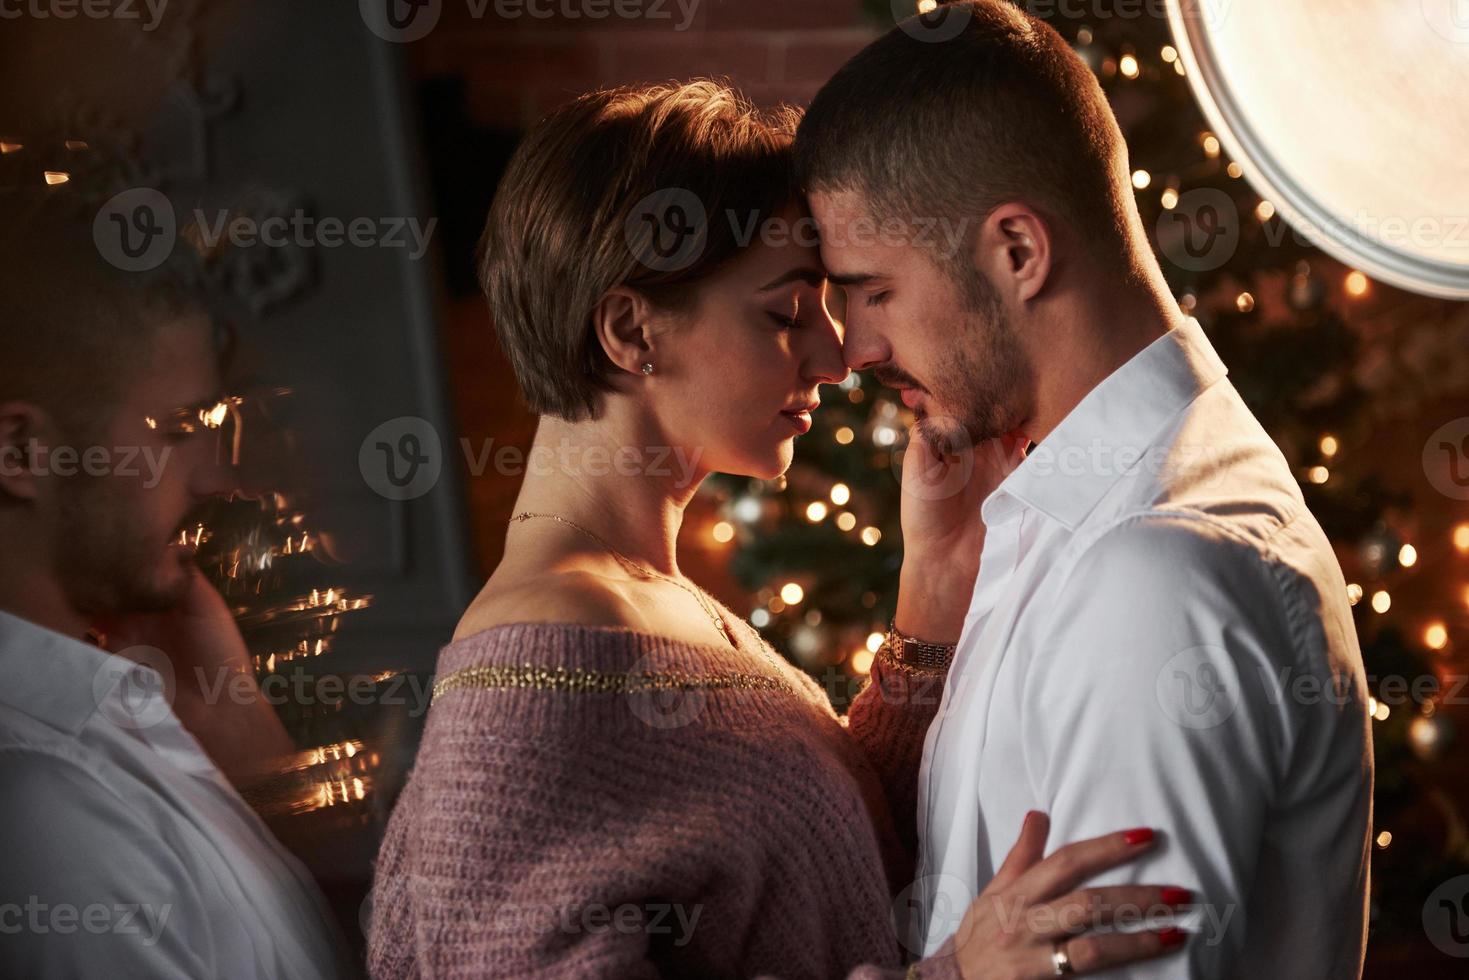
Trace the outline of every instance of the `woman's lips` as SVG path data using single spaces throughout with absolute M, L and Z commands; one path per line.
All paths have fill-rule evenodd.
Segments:
M 782 411 L 780 414 L 792 423 L 800 434 L 804 434 L 810 430 L 812 425 L 811 411 L 805 410 L 793 412 Z

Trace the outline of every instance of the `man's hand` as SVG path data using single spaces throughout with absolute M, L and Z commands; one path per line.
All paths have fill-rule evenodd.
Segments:
M 167 655 L 174 674 L 173 709 L 183 726 L 197 739 L 214 762 L 238 788 L 275 770 L 280 758 L 295 748 L 274 710 L 262 697 L 245 643 L 224 600 L 198 569 L 191 565 L 189 585 L 183 603 L 168 612 L 125 615 L 96 624 L 105 635 L 107 650 L 126 656 L 130 647 L 153 647 Z
M 924 438 L 911 437 L 903 462 L 901 523 L 904 541 L 904 557 L 895 622 L 900 631 L 938 644 L 958 641 L 977 575 L 984 537 L 980 505 L 1022 460 L 1025 440 L 1016 433 L 993 439 L 954 455 L 939 455 Z

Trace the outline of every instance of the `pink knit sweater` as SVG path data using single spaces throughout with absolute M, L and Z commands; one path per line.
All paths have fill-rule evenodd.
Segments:
M 690 644 L 624 628 L 541 623 L 501 625 L 449 645 L 441 652 L 436 692 L 415 768 L 391 818 L 377 863 L 368 958 L 373 977 L 877 978 L 903 977 L 892 895 L 910 882 L 918 769 L 924 733 L 938 705 L 941 681 L 875 667 L 873 681 L 840 720 L 817 684 L 773 653 L 754 630 L 736 619 L 742 649 Z M 922 977 L 958 978 L 953 958 L 943 953 L 916 964 Z

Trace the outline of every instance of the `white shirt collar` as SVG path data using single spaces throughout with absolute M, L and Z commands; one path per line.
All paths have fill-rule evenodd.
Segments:
M 122 718 L 126 727 L 142 728 L 168 710 L 166 700 L 160 704 L 147 697 L 140 702 L 138 692 L 155 692 L 162 698 L 164 689 L 163 677 L 154 669 L 0 610 L 0 703 L 67 734 L 76 735 L 99 710 L 115 724 Z
M 1149 344 L 1090 391 L 1042 442 L 1016 467 L 982 505 L 984 522 L 991 526 L 1007 521 L 1025 505 L 1047 515 L 1072 531 L 1077 528 L 1116 481 L 1152 448 L 1168 422 L 1205 390 L 1228 373 L 1196 319 L 1189 317 L 1185 323 Z

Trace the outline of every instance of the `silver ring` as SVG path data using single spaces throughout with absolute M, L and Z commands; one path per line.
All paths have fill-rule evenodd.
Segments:
M 1051 959 L 1055 977 L 1074 974 L 1074 970 L 1065 947 L 1065 940 L 1055 942 L 1051 955 Z

